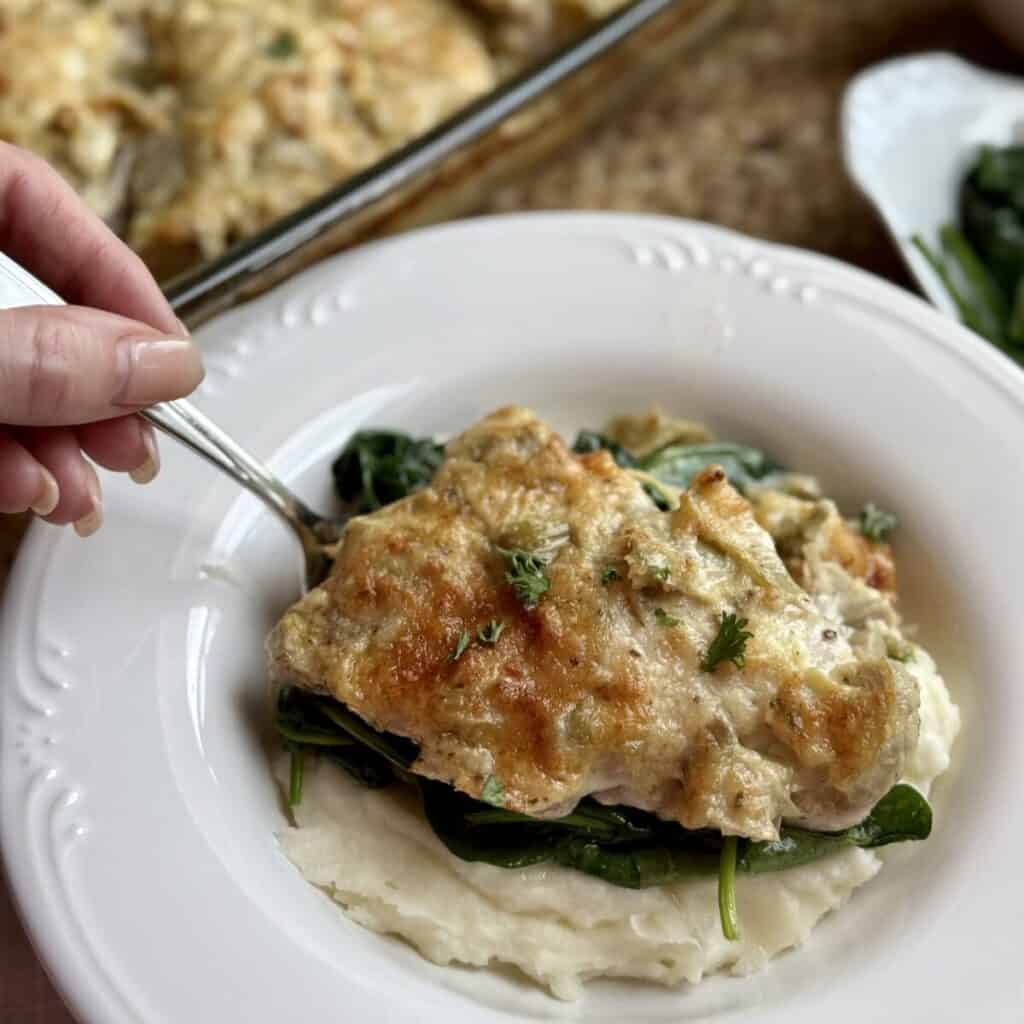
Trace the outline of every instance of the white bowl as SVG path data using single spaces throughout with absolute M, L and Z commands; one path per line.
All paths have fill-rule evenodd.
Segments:
M 984 142 L 1001 146 L 1017 140 L 1024 121 L 1024 80 L 983 70 L 949 53 L 933 53 L 885 61 L 860 73 L 847 88 L 842 105 L 841 132 L 846 167 L 852 179 L 876 207 L 919 285 L 938 309 L 956 318 L 956 308 L 935 271 L 911 241 L 915 234 L 937 249 L 939 228 L 956 220 L 959 188 L 964 175 Z
M 936 828 L 930 841 L 893 853 L 881 874 L 817 929 L 804 947 L 750 978 L 714 978 L 691 990 L 600 982 L 580 1005 L 561 1004 L 508 973 L 435 967 L 402 943 L 362 930 L 299 877 L 273 839 L 284 821 L 261 739 L 266 713 L 262 644 L 264 631 L 299 589 L 297 545 L 255 500 L 185 451 L 166 443 L 164 473 L 147 489 L 109 477 L 105 529 L 86 542 L 44 525 L 33 526 L 13 572 L 0 626 L 0 826 L 8 876 L 34 943 L 73 1010 L 89 1024 L 419 1020 L 461 1024 L 561 1017 L 641 1022 L 695 1020 L 726 1011 L 758 1024 L 859 1024 L 870 1020 L 963 1022 L 966 1007 L 987 1021 L 1017 1021 L 1023 1001 L 1018 922 L 1024 909 L 1024 817 L 1017 812 L 1024 769 L 1024 587 L 1024 375 L 997 352 L 905 292 L 833 261 L 678 220 L 640 216 L 550 215 L 483 220 L 417 233 L 332 259 L 201 331 L 210 371 L 198 401 L 316 506 L 329 506 L 329 460 L 353 429 L 375 423 L 421 432 L 454 432 L 503 402 L 532 404 L 567 432 L 652 403 L 708 421 L 724 436 L 758 443 L 787 464 L 813 472 L 852 510 L 869 497 L 896 511 L 902 523 L 896 543 L 904 608 L 939 661 L 964 716 L 952 769 L 935 790 Z

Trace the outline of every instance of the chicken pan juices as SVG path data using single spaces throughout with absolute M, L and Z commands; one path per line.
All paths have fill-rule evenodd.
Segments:
M 578 997 L 584 980 L 599 976 L 644 978 L 671 986 L 723 968 L 747 973 L 806 938 L 817 921 L 881 868 L 880 847 L 928 838 L 932 825 L 928 788 L 947 767 L 960 717 L 931 658 L 901 627 L 890 537 L 896 519 L 870 502 L 855 519 L 845 519 L 812 478 L 787 470 L 756 449 L 713 439 L 702 426 L 656 413 L 616 418 L 600 433 L 584 429 L 571 447 L 527 408 L 501 408 L 445 445 L 383 430 L 356 434 L 333 466 L 338 495 L 354 510 L 328 580 L 288 609 L 267 640 L 278 731 L 285 747 L 277 768 L 295 819 L 281 845 L 303 874 L 368 928 L 403 936 L 435 963 L 511 963 L 564 999 Z

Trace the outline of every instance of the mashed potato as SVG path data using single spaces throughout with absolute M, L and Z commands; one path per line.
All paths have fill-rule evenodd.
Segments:
M 383 791 L 364 789 L 328 762 L 308 767 L 302 804 L 295 811 L 296 826 L 279 836 L 283 850 L 308 881 L 326 891 L 354 920 L 371 929 L 402 936 L 433 962 L 485 966 L 493 962 L 514 965 L 562 999 L 576 999 L 587 979 L 603 976 L 644 979 L 670 986 L 700 980 L 705 974 L 725 969 L 741 974 L 756 970 L 777 953 L 803 943 L 816 923 L 880 870 L 883 860 L 874 852 L 854 848 L 805 867 L 737 880 L 742 936 L 732 943 L 722 936 L 714 879 L 698 879 L 640 891 L 619 888 L 577 872 L 549 865 L 513 870 L 462 861 L 447 851 L 424 820 L 414 793 L 402 786 Z M 929 654 L 915 646 L 908 666 L 921 688 L 921 731 L 904 779 L 927 793 L 934 779 L 948 768 L 951 747 L 959 728 L 959 714 Z M 282 757 L 277 774 L 287 784 L 287 759 Z

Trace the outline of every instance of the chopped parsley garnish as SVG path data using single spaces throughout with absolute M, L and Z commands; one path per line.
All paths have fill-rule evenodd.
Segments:
M 607 584 L 620 580 L 621 578 L 620 574 L 616 568 L 612 566 L 608 566 L 602 570 L 601 579 L 602 584 L 608 585 Z
M 471 641 L 470 634 L 465 631 L 461 632 L 454 650 L 449 655 L 449 661 L 454 662 L 458 660 L 468 647 Z
M 481 790 L 480 799 L 484 802 L 496 807 L 503 807 L 505 796 L 505 788 L 501 781 L 495 775 L 489 775 Z
M 487 645 L 492 645 L 496 644 L 505 627 L 504 622 L 497 620 L 490 620 L 485 626 L 478 630 L 477 637 L 479 643 Z
M 513 588 L 520 603 L 528 610 L 535 608 L 541 597 L 550 587 L 550 580 L 544 572 L 544 563 L 536 554 L 520 549 L 507 549 L 499 548 L 506 565 L 505 579 Z
M 679 619 L 671 615 L 662 608 L 658 607 L 654 612 L 655 618 L 658 624 L 664 626 L 675 626 L 679 624 Z
M 671 571 L 669 566 L 665 565 L 666 566 L 654 566 L 650 567 L 651 574 L 662 581 L 668 581 Z
M 735 614 L 723 612 L 718 632 L 701 662 L 701 669 L 706 672 L 713 672 L 717 665 L 730 660 L 737 668 L 743 668 L 745 661 L 745 646 L 753 634 L 745 629 L 748 623 L 746 618 L 738 618 Z
M 881 508 L 870 501 L 863 508 L 860 518 L 860 529 L 863 536 L 874 542 L 884 541 L 897 525 L 897 517 L 892 513 Z
M 265 48 L 265 53 L 270 57 L 276 59 L 283 59 L 294 55 L 298 49 L 298 43 L 294 33 L 283 29 L 275 35 Z

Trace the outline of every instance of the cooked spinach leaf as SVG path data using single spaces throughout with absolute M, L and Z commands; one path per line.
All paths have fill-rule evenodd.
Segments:
M 551 860 L 562 866 L 575 869 L 621 887 L 639 889 L 672 884 L 685 878 L 710 875 L 717 870 L 718 858 L 700 848 L 683 845 L 659 845 L 609 846 L 572 836 L 558 845 Z
M 450 851 L 462 860 L 489 863 L 500 867 L 518 868 L 551 860 L 551 832 L 542 826 L 529 829 L 529 835 L 524 835 L 520 829 L 479 825 L 469 821 L 468 814 L 487 809 L 486 805 L 442 783 L 418 777 L 425 816 L 437 836 Z
M 617 464 L 625 468 L 642 469 L 662 483 L 684 490 L 696 475 L 713 463 L 721 465 L 732 484 L 741 490 L 778 472 L 784 468 L 758 449 L 749 446 L 727 442 L 705 442 L 689 444 L 669 444 L 642 458 L 638 458 L 618 443 L 597 431 L 583 430 L 577 436 L 573 449 L 576 453 L 585 453 L 604 448 L 611 453 Z M 671 508 L 666 496 L 648 484 L 644 484 L 645 489 L 662 511 Z
M 912 241 L 930 263 L 955 304 L 962 322 L 1019 361 L 1024 361 L 1024 189 L 1024 145 L 1013 145 L 1005 147 L 983 146 L 961 183 L 958 204 L 959 223 L 941 227 L 935 249 L 917 236 Z
M 940 279 L 957 308 L 958 314 L 965 325 L 1000 347 L 1006 347 L 1006 329 L 1008 312 L 1005 298 L 980 257 L 960 230 L 952 225 L 944 225 L 939 232 L 937 249 L 933 249 L 919 236 L 914 236 L 912 242 L 924 256 Z
M 572 450 L 578 454 L 586 454 L 603 449 L 608 450 L 617 464 L 624 468 L 635 468 L 638 464 L 637 458 L 619 443 L 596 431 L 588 430 L 581 430 L 577 435 Z
M 332 470 L 336 491 L 340 499 L 360 514 L 373 511 L 428 485 L 444 457 L 444 447 L 429 438 L 416 439 L 400 432 L 384 430 L 368 430 L 355 433 L 333 464 Z
M 650 481 L 645 481 L 642 485 L 643 490 L 651 499 L 656 507 L 661 511 L 670 511 L 672 507 L 671 501 L 662 489 Z
M 901 783 L 893 787 L 875 806 L 868 816 L 859 824 L 840 832 L 832 833 L 784 827 L 778 841 L 745 844 L 738 861 L 739 870 L 754 874 L 780 870 L 805 864 L 842 849 L 852 847 L 875 848 L 898 842 L 925 839 L 930 835 L 932 824 L 932 810 L 926 798 L 914 787 Z
M 737 851 L 738 841 L 736 836 L 728 836 L 723 841 L 719 865 L 718 898 L 721 926 L 724 937 L 731 942 L 739 939 L 739 929 L 735 887 L 735 880 L 737 864 Z
M 967 174 L 962 184 L 959 199 L 959 212 L 963 234 L 981 259 L 1005 297 L 1012 295 L 1024 271 L 1024 146 L 1016 145 L 1003 148 L 987 146 L 981 148 L 977 161 Z
M 629 817 L 630 808 L 604 806 L 589 798 L 584 798 L 570 814 L 554 819 L 540 819 L 505 809 L 488 808 L 481 810 L 471 810 L 466 813 L 466 821 L 473 826 L 508 826 L 532 828 L 553 829 L 581 838 L 608 844 L 626 843 L 649 838 L 654 834 L 649 824 L 635 821 Z
M 722 465 L 730 482 L 741 491 L 752 484 L 780 471 L 782 467 L 758 449 L 744 445 L 725 442 L 703 442 L 683 445 L 671 444 L 640 460 L 639 466 L 663 483 L 682 489 L 687 488 L 695 477 L 710 465 Z
M 394 778 L 393 766 L 408 770 L 418 754 L 417 746 L 407 739 L 374 730 L 340 703 L 290 687 L 284 687 L 278 692 L 274 725 L 291 755 L 289 802 L 294 806 L 301 802 L 305 757 L 310 753 L 316 753 L 341 766 L 358 781 L 370 787 L 390 785 Z
M 290 806 L 297 806 L 301 803 L 303 786 L 306 747 L 299 745 L 290 745 L 290 758 L 289 791 L 288 802 Z
M 318 751 L 321 757 L 338 765 L 356 780 L 369 788 L 383 788 L 395 781 L 395 774 L 392 763 L 381 755 L 357 742 L 352 747 L 323 749 Z

